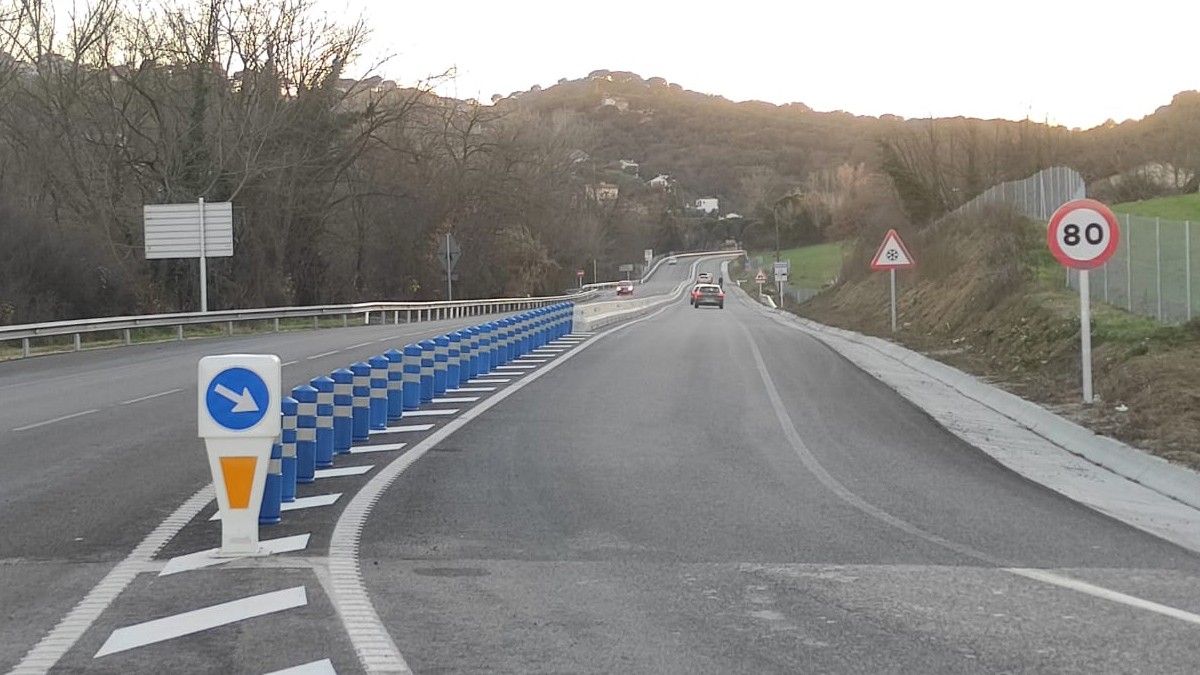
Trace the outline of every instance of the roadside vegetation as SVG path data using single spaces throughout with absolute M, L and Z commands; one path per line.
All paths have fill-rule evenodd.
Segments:
M 786 249 L 780 252 L 780 259 L 790 261 L 791 271 L 788 284 L 796 288 L 819 289 L 836 281 L 841 270 L 844 253 L 847 243 L 838 241 Z M 774 259 L 774 250 L 753 251 L 749 255 L 752 269 L 751 280 L 760 267 L 770 279 Z M 757 261 L 761 259 L 761 267 Z
M 1200 193 L 1185 194 L 1160 197 L 1139 201 L 1121 203 L 1110 206 L 1114 212 L 1149 217 L 1157 217 L 1170 220 L 1200 222 Z

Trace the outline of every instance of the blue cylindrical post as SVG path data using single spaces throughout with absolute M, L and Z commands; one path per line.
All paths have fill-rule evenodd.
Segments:
M 387 417 L 389 421 L 396 421 L 401 419 L 403 410 L 403 353 L 393 348 L 383 354 L 388 361 L 388 368 L 387 377 L 388 381 L 387 396 Z
M 316 415 L 318 390 L 309 385 L 301 385 L 292 389 L 291 394 L 298 402 L 297 419 L 297 482 L 303 484 L 310 483 L 315 480 L 315 462 L 317 417 Z
M 403 347 L 403 410 L 418 410 L 421 401 L 420 390 L 421 346 L 410 344 Z
M 449 339 L 445 336 L 438 336 L 433 339 L 435 344 L 434 381 L 434 395 L 444 395 L 448 388 L 448 379 Z
M 491 362 L 492 336 L 491 328 L 489 323 L 485 323 L 478 326 L 479 332 L 479 375 L 482 376 L 487 374 L 494 368 Z
M 564 335 L 568 335 L 573 332 L 574 322 L 575 303 L 571 301 L 567 303 L 568 305 L 567 325 Z
M 353 373 L 348 369 L 343 368 L 331 372 L 331 378 L 334 382 L 334 416 L 333 420 L 334 440 L 334 449 L 337 454 L 348 454 L 353 440 L 352 424 L 353 394 Z
M 460 338 L 457 332 L 451 332 L 445 336 L 448 344 L 447 353 L 446 378 L 447 388 L 456 388 L 460 387 L 459 380 Z
M 493 358 L 493 365 L 497 367 L 507 364 L 507 354 L 508 332 L 507 318 L 502 318 L 494 322 L 495 328 L 495 348 Z
M 422 403 L 429 403 L 434 397 L 434 370 L 435 356 L 434 356 L 436 345 L 432 340 L 422 340 L 418 344 L 421 350 L 420 385 L 420 398 Z
M 378 355 L 370 358 L 368 362 L 370 367 L 370 375 L 369 428 L 375 430 L 386 430 L 387 426 L 388 390 L 388 369 L 389 363 L 386 357 Z
M 459 360 L 459 382 L 461 386 L 465 386 L 471 378 L 470 369 L 470 335 L 468 330 L 464 329 L 456 332 L 459 338 L 460 359 Z
M 516 358 L 516 346 L 517 334 L 519 323 L 519 318 L 515 316 L 507 319 L 507 328 L 505 362 L 510 362 Z
M 316 413 L 317 417 L 317 424 L 315 454 L 315 463 L 317 467 L 329 467 L 333 465 L 334 443 L 333 415 L 334 409 L 333 401 L 335 384 L 331 377 L 321 376 L 311 380 L 310 383 L 318 392 Z
M 290 396 L 281 399 L 281 430 L 282 458 L 281 465 L 282 471 L 281 498 L 283 502 L 294 502 L 296 493 L 297 449 L 297 420 L 298 402 Z
M 522 321 L 520 331 L 520 335 L 518 344 L 517 357 L 523 356 L 529 352 L 529 337 L 532 319 L 532 315 L 528 312 L 522 314 Z
M 477 378 L 480 374 L 480 330 L 478 326 L 473 326 L 466 329 L 470 346 L 470 361 L 469 370 L 471 378 Z
M 535 342 L 533 346 L 535 349 L 545 345 L 548 330 L 549 318 L 549 310 L 546 308 L 539 308 L 538 328 L 535 337 Z
M 364 362 L 355 362 L 349 367 L 353 375 L 352 400 L 352 437 L 354 442 L 368 441 L 370 428 L 370 387 L 371 369 L 370 365 Z
M 282 443 L 276 442 L 272 446 L 259 515 L 259 525 L 272 525 L 281 522 L 282 484 L 283 480 L 282 473 Z

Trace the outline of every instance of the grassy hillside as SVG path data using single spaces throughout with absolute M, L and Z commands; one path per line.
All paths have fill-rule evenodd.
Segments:
M 1186 220 L 1195 221 L 1200 221 L 1200 194 L 1194 193 L 1116 204 L 1111 207 L 1114 212 L 1120 213 L 1182 221 Z
M 791 274 L 789 280 L 790 285 L 799 288 L 819 289 L 837 278 L 843 262 L 845 242 L 833 242 L 789 249 L 781 251 L 781 258 L 791 261 Z M 761 267 L 769 277 L 771 273 L 771 266 L 774 259 L 774 250 L 758 251 L 750 253 L 751 266 L 756 268 L 751 272 L 751 278 L 757 270 L 758 258 L 762 260 Z

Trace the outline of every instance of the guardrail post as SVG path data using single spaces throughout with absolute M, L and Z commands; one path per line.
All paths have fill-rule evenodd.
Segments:
M 368 441 L 370 428 L 370 388 L 371 366 L 367 363 L 359 361 L 352 364 L 349 368 L 353 374 L 352 437 L 354 442 Z
M 280 330 L 280 320 L 277 316 L 273 321 L 273 331 L 275 332 L 279 332 Z
M 421 401 L 420 392 L 421 348 L 413 343 L 403 347 L 403 409 L 407 411 L 418 409 Z
M 368 310 L 364 312 L 364 325 L 370 325 L 370 322 L 371 312 Z
M 401 419 L 403 411 L 403 353 L 393 348 L 386 351 L 383 356 L 388 360 L 387 383 L 387 419 L 392 422 Z
M 123 329 L 123 341 L 126 346 L 131 345 L 132 341 L 131 336 L 131 329 Z
M 29 357 L 31 354 L 31 347 L 29 338 L 22 338 L 22 357 Z
M 314 316 L 313 319 L 313 328 L 314 330 L 319 329 L 319 316 Z
M 334 416 L 333 420 L 334 438 L 334 449 L 337 454 L 348 454 L 352 445 L 353 437 L 352 430 L 353 386 L 354 375 L 349 369 L 343 368 L 331 372 L 331 378 L 334 382 Z
M 177 340 L 181 341 L 184 340 L 184 326 L 181 324 L 177 326 Z
M 420 398 L 422 403 L 429 403 L 434 397 L 434 368 L 435 358 L 434 354 L 436 345 L 432 340 L 423 340 L 418 343 L 421 350 L 420 385 Z
M 273 525 L 281 522 L 282 482 L 282 444 L 277 442 L 272 444 L 259 514 L 258 523 L 262 525 Z
M 400 323 L 399 318 L 399 310 L 394 310 L 394 325 L 398 325 Z
M 446 376 L 447 389 L 458 388 L 460 385 L 459 362 L 460 358 L 460 338 L 457 332 L 452 332 L 446 335 L 448 345 L 447 350 Z
M 369 424 L 371 430 L 386 430 L 388 414 L 388 377 L 389 361 L 385 356 L 377 355 L 369 358 L 370 374 Z
M 282 459 L 281 464 L 282 474 L 281 497 L 283 502 L 294 502 L 296 493 L 297 449 L 297 419 L 298 403 L 293 397 L 282 397 L 281 404 L 281 427 Z
M 342 315 L 343 323 L 343 327 L 348 327 L 348 317 L 347 313 Z
M 81 351 L 81 333 L 74 333 L 74 351 Z
M 317 423 L 315 453 L 315 465 L 322 468 L 334 466 L 334 399 L 335 383 L 333 379 L 327 376 L 321 376 L 311 380 L 310 384 L 317 390 L 317 405 L 316 409 Z
M 232 336 L 234 332 L 234 325 L 233 321 L 228 321 L 227 324 L 227 335 Z
M 297 410 L 297 482 L 301 484 L 313 483 L 315 479 L 315 462 L 317 418 L 317 389 L 307 384 L 294 387 L 291 393 L 298 403 Z

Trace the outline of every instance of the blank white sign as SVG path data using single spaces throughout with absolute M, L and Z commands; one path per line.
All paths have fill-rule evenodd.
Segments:
M 200 203 L 144 205 L 145 259 L 180 258 L 197 258 L 201 256 L 200 235 Z M 209 257 L 227 257 L 233 255 L 233 219 L 231 202 L 204 203 L 204 225 L 205 237 L 204 256 Z

